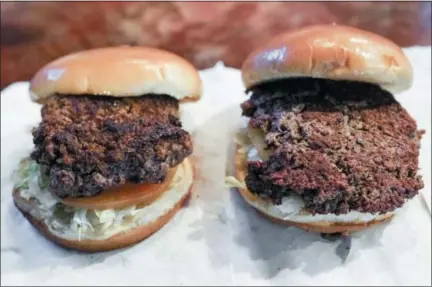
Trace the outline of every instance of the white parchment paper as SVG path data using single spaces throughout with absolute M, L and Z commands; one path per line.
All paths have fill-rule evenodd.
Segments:
M 198 166 L 199 176 L 195 183 L 194 198 L 164 228 L 143 242 L 127 249 L 105 253 L 89 255 L 65 250 L 56 246 L 38 234 L 13 206 L 11 195 L 13 170 L 21 157 L 28 155 L 32 148 L 31 128 L 40 121 L 40 107 L 28 100 L 28 83 L 16 83 L 2 91 L 1 100 L 1 285 L 21 285 L 25 284 L 48 285 L 300 285 L 361 285 L 365 284 L 402 285 L 431 285 L 431 218 L 430 214 L 431 166 L 431 48 L 406 49 L 415 69 L 415 79 L 412 90 L 396 96 L 427 133 L 422 141 L 420 164 L 425 183 L 422 194 L 407 204 L 391 223 L 352 235 L 351 250 L 346 260 L 343 242 L 325 240 L 318 235 L 272 224 L 259 216 L 233 191 L 224 187 L 224 177 L 232 159 L 230 151 L 233 135 L 241 120 L 239 103 L 246 99 L 238 70 L 226 68 L 221 64 L 200 73 L 204 84 L 204 94 L 201 102 L 182 105 L 182 123 L 194 136 L 194 157 Z

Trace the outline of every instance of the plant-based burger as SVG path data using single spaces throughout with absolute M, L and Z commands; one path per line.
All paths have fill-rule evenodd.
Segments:
M 114 47 L 85 51 L 63 57 L 46 65 L 33 78 L 30 85 L 30 93 L 33 100 L 42 104 L 41 121 L 33 131 L 34 150 L 29 156 L 21 161 L 17 170 L 13 195 L 15 204 L 30 222 L 48 238 L 65 247 L 90 252 L 106 251 L 127 246 L 139 242 L 159 229 L 172 218 L 189 194 L 193 181 L 193 169 L 188 157 L 192 154 L 193 146 L 190 134 L 182 128 L 179 116 L 179 102 L 199 100 L 201 93 L 201 83 L 197 70 L 183 58 L 161 50 L 138 47 Z
M 242 67 L 242 77 L 250 98 L 241 105 L 243 115 L 250 119 L 239 136 L 235 157 L 236 177 L 228 180 L 238 188 L 245 200 L 263 214 L 273 220 L 316 232 L 333 233 L 357 231 L 371 225 L 391 219 L 395 211 L 416 195 L 424 185 L 418 173 L 418 160 L 421 135 L 414 120 L 392 95 L 407 89 L 412 85 L 412 67 L 400 47 L 388 40 L 372 33 L 352 28 L 334 25 L 308 27 L 275 37 L 272 41 L 252 52 Z

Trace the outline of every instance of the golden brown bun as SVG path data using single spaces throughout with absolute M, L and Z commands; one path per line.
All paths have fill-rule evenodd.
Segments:
M 335 222 L 325 221 L 303 222 L 297 222 L 274 217 L 266 212 L 264 208 L 257 208 L 257 206 L 267 206 L 273 204 L 253 194 L 246 188 L 238 188 L 239 193 L 245 200 L 249 204 L 255 208 L 258 212 L 260 214 L 274 222 L 285 225 L 292 226 L 308 231 L 322 233 L 338 233 L 359 231 L 368 227 L 388 221 L 392 218 L 393 214 L 386 214 L 378 219 L 367 222 L 354 221 L 352 222 Z M 240 144 L 237 148 L 235 155 L 235 177 L 238 179 L 244 179 L 246 175 L 246 167 L 247 163 L 245 155 L 241 150 Z
M 198 71 L 186 60 L 172 53 L 158 49 L 139 47 L 121 46 L 117 47 L 103 48 L 79 52 L 62 57 L 48 64 L 38 71 L 31 81 L 30 86 L 31 99 L 37 102 L 42 102 L 46 98 L 54 94 L 91 95 L 100 95 L 116 97 L 133 97 L 148 94 L 166 94 L 182 101 L 191 101 L 200 99 L 202 86 Z
M 254 50 L 248 57 L 242 67 L 242 76 L 244 84 L 248 88 L 265 81 L 293 77 L 310 77 L 337 80 L 349 80 L 374 83 L 393 93 L 397 93 L 407 89 L 412 85 L 413 76 L 411 64 L 399 46 L 387 39 L 373 33 L 350 27 L 335 25 L 319 25 L 306 27 L 295 31 L 279 35 L 266 44 Z
M 153 234 L 166 224 L 176 213 L 191 194 L 193 184 L 191 183 L 187 188 L 188 190 L 174 205 L 156 220 L 144 225 L 114 235 L 106 239 L 100 240 L 87 239 L 81 240 L 69 240 L 58 236 L 52 232 L 50 230 L 43 220 L 40 220 L 30 214 L 30 210 L 34 207 L 30 201 L 21 197 L 19 189 L 14 189 L 12 193 L 13 194 L 14 204 L 33 226 L 44 236 L 62 247 L 90 253 L 107 251 L 126 247 L 138 243 Z M 194 168 L 192 164 L 188 162 L 186 164 L 187 172 L 194 174 Z

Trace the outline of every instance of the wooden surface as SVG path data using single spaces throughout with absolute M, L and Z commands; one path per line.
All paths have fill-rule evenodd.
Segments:
M 26 2 L 1 2 L 1 87 L 15 81 L 28 80 L 41 66 L 58 57 L 79 50 L 103 46 L 124 44 L 153 46 L 169 50 L 187 58 L 199 69 L 211 66 L 220 60 L 233 67 L 239 67 L 251 49 L 279 33 L 312 24 L 335 23 L 356 26 L 386 36 L 402 46 L 431 45 L 431 3 L 425 2 L 304 2 L 279 3 L 275 2 L 178 2 L 174 3 L 166 2 L 141 3 L 135 2 L 90 2 L 46 3 Z

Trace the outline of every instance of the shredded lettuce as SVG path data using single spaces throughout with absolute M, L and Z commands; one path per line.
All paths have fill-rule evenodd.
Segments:
M 47 178 L 41 173 L 39 165 L 34 161 L 29 158 L 26 158 L 21 161 L 15 174 L 15 187 L 20 189 L 21 195 L 24 199 L 32 199 L 38 201 L 38 208 L 32 212 L 38 211 L 37 216 L 42 219 L 49 220 L 50 226 L 56 230 L 71 230 L 79 235 L 80 238 L 83 233 L 89 233 L 100 234 L 110 228 L 113 229 L 122 224 L 127 220 L 130 220 L 141 211 L 134 206 L 121 209 L 93 210 L 72 207 L 64 205 L 49 192 Z
M 29 187 L 29 180 L 36 176 L 39 170 L 39 165 L 28 157 L 27 157 L 23 159 L 22 159 L 19 164 L 15 174 L 14 183 L 14 187 L 17 188 L 21 188 L 28 189 Z
M 131 206 L 127 208 L 119 209 L 96 210 L 77 208 L 65 205 L 57 198 L 52 195 L 48 188 L 48 183 L 41 173 L 39 165 L 30 159 L 25 159 L 20 164 L 18 169 L 15 174 L 15 186 L 19 187 L 20 196 L 28 200 L 28 204 L 32 207 L 29 211 L 36 218 L 44 222 L 51 232 L 62 238 L 73 240 L 93 239 L 100 240 L 108 238 L 119 233 L 155 220 L 187 194 L 188 188 L 193 180 L 193 174 L 189 172 L 190 168 L 187 163 L 178 168 L 171 187 L 153 204 L 141 207 Z
M 93 227 L 91 223 L 88 219 L 87 214 L 88 210 L 86 209 L 77 209 L 74 214 L 71 222 L 71 226 L 72 230 L 79 231 L 85 231 L 89 230 L 94 231 Z
M 40 175 L 38 178 L 38 183 L 41 190 L 46 190 L 48 187 L 48 177 L 44 175 L 41 172 Z

